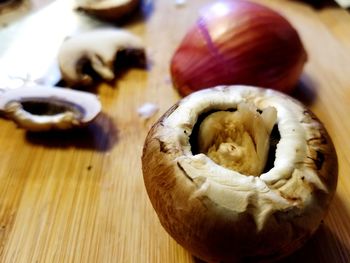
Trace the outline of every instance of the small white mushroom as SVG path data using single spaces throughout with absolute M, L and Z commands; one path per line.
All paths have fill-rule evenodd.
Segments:
M 58 59 L 62 77 L 68 86 L 82 86 L 91 85 L 97 76 L 107 81 L 112 81 L 115 77 L 115 67 L 118 63 L 122 64 L 126 62 L 119 60 L 136 61 L 141 65 L 145 63 L 145 56 L 144 47 L 140 38 L 133 34 L 124 30 L 108 28 L 106 29 L 98 29 L 80 34 L 67 39 L 62 45 L 59 51 Z
M 104 20 L 115 21 L 124 18 L 132 13 L 138 6 L 140 2 L 139 0 L 77 0 L 77 9 L 84 12 Z
M 58 129 L 62 130 L 71 128 L 77 126 L 83 126 L 95 119 L 101 110 L 101 103 L 95 95 L 85 92 L 67 89 L 37 85 L 33 85 L 7 91 L 0 96 L 0 112 L 4 113 L 9 118 L 15 121 L 19 126 L 31 131 L 44 131 L 54 129 Z

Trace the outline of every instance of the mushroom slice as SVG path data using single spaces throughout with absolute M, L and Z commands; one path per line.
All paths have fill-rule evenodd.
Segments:
M 113 29 L 98 29 L 80 34 L 67 39 L 60 48 L 58 56 L 59 64 L 63 80 L 70 86 L 84 86 L 93 84 L 94 78 L 99 77 L 107 81 L 112 81 L 115 77 L 115 67 L 118 63 L 122 64 L 126 62 L 118 60 L 123 60 L 132 61 L 141 65 L 145 64 L 145 56 L 144 47 L 140 38 L 133 34 L 125 30 Z
M 131 14 L 138 6 L 140 2 L 139 0 L 77 0 L 77 10 L 82 11 L 101 19 L 110 21 L 114 21 L 119 20 L 126 17 L 126 16 Z
M 19 126 L 31 131 L 44 131 L 52 129 L 68 129 L 77 126 L 82 126 L 92 121 L 101 111 L 101 103 L 95 95 L 85 92 L 60 88 L 56 88 L 36 85 L 6 91 L 0 98 L 0 110 L 9 118 L 14 120 Z
M 337 157 L 332 141 L 322 123 L 304 106 L 294 99 L 277 91 L 247 86 L 222 86 L 196 92 L 184 98 L 167 111 L 154 125 L 147 136 L 143 150 L 142 165 L 144 180 L 148 195 L 162 225 L 175 240 L 197 257 L 207 262 L 269 262 L 290 254 L 301 246 L 316 231 L 327 211 L 334 195 L 337 183 Z

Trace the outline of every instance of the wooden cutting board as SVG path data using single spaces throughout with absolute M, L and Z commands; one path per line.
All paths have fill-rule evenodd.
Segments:
M 144 139 L 150 127 L 179 97 L 171 84 L 169 74 L 169 61 L 176 47 L 190 25 L 195 21 L 198 8 L 210 0 L 188 0 L 183 6 L 177 6 L 175 0 L 144 1 L 143 14 L 122 26 L 142 37 L 146 43 L 150 66 L 147 70 L 135 69 L 125 71 L 113 85 L 102 84 L 95 89 L 103 105 L 103 114 L 92 124 L 86 128 L 69 132 L 33 134 L 18 128 L 10 120 L 0 119 L 0 262 L 152 262 L 166 263 L 199 262 L 180 246 L 163 230 L 149 201 L 143 183 L 140 160 Z M 324 123 L 335 143 L 339 160 L 339 180 L 337 192 L 327 218 L 314 237 L 299 251 L 283 262 L 328 262 L 346 263 L 350 261 L 350 139 L 350 13 L 332 5 L 318 9 L 298 1 L 265 0 L 259 1 L 279 11 L 289 19 L 298 30 L 306 47 L 309 57 L 302 80 L 304 84 L 296 96 L 310 107 Z M 146 121 L 137 114 L 138 108 L 149 102 L 158 105 L 159 109 L 156 115 Z

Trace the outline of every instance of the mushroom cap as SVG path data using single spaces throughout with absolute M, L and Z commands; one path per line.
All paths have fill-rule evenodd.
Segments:
M 94 16 L 101 19 L 111 21 L 116 21 L 122 19 L 133 12 L 138 6 L 140 2 L 139 0 L 82 0 L 77 0 L 77 9 L 86 13 Z
M 44 131 L 52 129 L 67 129 L 78 126 L 82 126 L 87 124 L 94 120 L 101 110 L 101 104 L 98 98 L 93 94 L 85 92 L 61 88 L 55 87 L 50 87 L 39 85 L 31 85 L 7 91 L 0 96 L 0 110 L 8 117 L 14 120 L 20 126 L 28 130 L 35 131 Z
M 270 261 L 286 256 L 302 246 L 318 227 L 325 215 L 336 189 L 337 181 L 337 156 L 331 140 L 323 125 L 312 112 L 295 99 L 276 91 L 246 86 L 221 86 L 196 92 L 184 98 L 168 110 L 155 124 L 150 130 L 145 142 L 142 159 L 142 166 L 144 181 L 148 195 L 162 225 L 175 240 L 197 257 L 210 262 Z M 277 125 L 280 138 L 276 148 L 274 166 L 258 176 L 247 175 L 220 166 L 203 153 L 194 153 L 190 143 L 195 135 L 195 127 L 202 115 L 217 111 L 233 110 L 240 102 L 251 103 L 260 109 L 272 106 L 277 110 Z

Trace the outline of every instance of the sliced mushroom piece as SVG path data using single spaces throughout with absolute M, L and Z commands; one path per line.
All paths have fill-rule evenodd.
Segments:
M 93 84 L 97 76 L 107 81 L 112 81 L 115 77 L 115 66 L 124 62 L 118 60 L 131 60 L 140 64 L 145 64 L 145 54 L 144 47 L 140 38 L 133 34 L 125 30 L 113 29 L 98 29 L 80 34 L 67 39 L 62 45 L 59 51 L 58 58 L 62 77 L 68 86 L 85 86 Z
M 99 100 L 95 95 L 86 92 L 36 85 L 34 86 L 23 87 L 7 91 L 0 96 L 0 111 L 8 117 L 16 122 L 19 126 L 31 131 L 45 131 L 53 129 L 60 129 L 62 130 L 85 125 L 92 121 L 101 112 L 101 104 Z
M 82 11 L 86 13 L 94 16 L 101 19 L 111 21 L 116 21 L 122 19 L 126 17 L 136 10 L 140 3 L 140 0 L 77 0 L 77 10 Z
M 142 167 L 145 185 L 149 197 L 162 225 L 175 240 L 197 257 L 207 262 L 269 262 L 288 255 L 304 244 L 316 230 L 325 216 L 336 189 L 338 172 L 337 156 L 331 139 L 322 123 L 304 106 L 294 99 L 277 91 L 245 86 L 223 86 L 193 93 L 180 101 L 167 111 L 154 125 L 147 136 L 143 150 Z
M 13 10 L 19 7 L 24 2 L 21 0 L 0 0 L 0 12 L 1 16 L 2 14 Z

